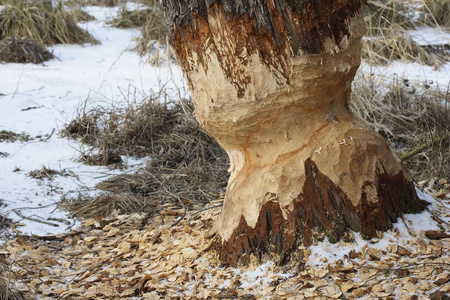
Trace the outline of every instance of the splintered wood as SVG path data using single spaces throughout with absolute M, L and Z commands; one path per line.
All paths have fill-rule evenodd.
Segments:
M 391 232 L 391 238 L 385 236 L 373 241 L 384 239 L 389 245 L 383 250 L 371 247 L 371 242 L 359 249 L 354 241 L 341 242 L 342 246 L 353 244 L 354 248 L 341 259 L 329 262 L 323 257 L 319 268 L 312 263 L 306 264 L 311 253 L 309 248 L 301 247 L 306 262 L 294 270 L 280 267 L 271 262 L 259 264 L 255 259 L 249 266 L 240 268 L 226 268 L 221 266 L 216 253 L 211 249 L 215 238 L 211 230 L 213 221 L 218 217 L 220 207 L 197 212 L 191 212 L 176 226 L 170 227 L 177 220 L 172 216 L 160 216 L 155 218 L 151 224 L 143 224 L 144 216 L 136 215 L 118 215 L 105 219 L 91 219 L 84 221 L 83 226 L 77 230 L 64 235 L 37 238 L 21 236 L 7 242 L 0 252 L 1 265 L 11 267 L 11 282 L 14 287 L 34 298 L 47 299 L 161 299 L 171 298 L 190 299 L 238 298 L 257 299 L 264 297 L 275 299 L 302 299 L 307 298 L 322 299 L 355 299 L 361 297 L 391 299 L 410 299 L 415 295 L 420 295 L 422 299 L 430 299 L 450 292 L 450 237 L 430 235 L 426 232 L 412 233 L 411 238 L 401 245 L 397 244 L 400 239 L 399 233 Z M 448 232 L 448 224 L 443 223 L 441 232 Z M 448 209 L 448 200 L 437 201 L 447 201 L 443 209 Z

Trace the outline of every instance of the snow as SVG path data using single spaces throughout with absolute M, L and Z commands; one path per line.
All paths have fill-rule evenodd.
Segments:
M 410 241 L 416 236 L 420 236 L 426 240 L 428 239 L 422 236 L 422 232 L 430 230 L 440 230 L 437 222 L 433 220 L 432 215 L 429 211 L 436 207 L 436 200 L 431 196 L 420 189 L 416 188 L 417 193 L 420 198 L 430 203 L 429 209 L 417 214 L 405 214 L 403 220 L 399 219 L 393 224 L 393 228 L 384 234 L 382 238 L 377 238 L 370 240 L 364 240 L 360 234 L 356 232 L 352 232 L 355 238 L 354 242 L 347 243 L 343 242 L 336 243 L 332 243 L 326 238 L 322 241 L 310 247 L 311 253 L 307 265 L 318 268 L 322 268 L 328 264 L 340 260 L 344 261 L 351 250 L 361 252 L 366 247 L 386 251 L 389 244 L 397 244 L 401 246 L 410 247 Z M 446 218 L 445 221 L 450 223 L 450 218 Z
M 8 206 L 2 208 L 2 213 L 13 220 L 24 224 L 20 229 L 23 233 L 40 235 L 61 233 L 76 225 L 76 221 L 69 218 L 67 213 L 58 209 L 57 205 L 63 195 L 77 195 L 77 193 L 94 191 L 95 184 L 119 172 L 103 167 L 86 166 L 78 162 L 82 145 L 78 142 L 59 137 L 59 131 L 72 120 L 89 98 L 88 106 L 110 105 L 128 101 L 128 96 L 137 90 L 146 94 L 163 90 L 171 97 L 185 97 L 187 93 L 180 68 L 169 63 L 159 67 L 143 62 L 136 52 L 130 50 L 139 31 L 131 29 L 117 29 L 105 24 L 106 20 L 117 14 L 117 8 L 87 7 L 86 10 L 98 20 L 80 25 L 84 27 L 100 41 L 101 45 L 58 45 L 51 48 L 57 58 L 40 65 L 28 64 L 0 64 L 0 129 L 18 133 L 25 132 L 35 139 L 28 142 L 0 143 L 0 152 L 7 153 L 7 157 L 0 156 L 0 200 Z M 59 171 L 64 170 L 73 172 L 76 176 L 57 176 L 51 181 L 33 179 L 26 175 L 31 171 L 40 169 L 44 166 Z M 57 227 L 21 218 L 16 211 L 27 217 L 37 218 L 59 225 Z M 142 162 L 130 158 L 126 158 L 130 169 Z M 57 219 L 67 220 L 67 223 Z
M 405 63 L 399 60 L 397 60 L 386 66 L 376 66 L 367 64 L 363 60 L 359 72 L 362 73 L 371 74 L 381 81 L 391 82 L 394 76 L 400 79 L 408 79 L 411 83 L 425 84 L 446 91 L 450 83 L 450 62 L 445 63 L 437 69 L 433 67 L 420 64 L 416 62 L 412 63 Z M 450 33 L 437 28 L 428 28 L 424 27 L 408 31 L 412 38 L 420 45 L 433 45 L 437 46 L 442 45 L 448 45 L 450 42 Z
M 446 32 L 439 28 L 421 27 L 414 30 L 408 31 L 412 38 L 420 45 L 437 45 L 448 44 L 450 41 L 450 33 Z

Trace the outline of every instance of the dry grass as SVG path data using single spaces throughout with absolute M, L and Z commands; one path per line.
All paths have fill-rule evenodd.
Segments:
M 24 39 L 12 37 L 13 38 L 6 38 L 0 41 L 0 61 L 8 63 L 31 63 L 38 64 L 54 58 L 53 53 L 49 51 L 44 47 L 38 44 L 30 39 Z
M 400 155 L 406 153 L 427 142 L 433 143 L 429 148 L 405 161 L 417 181 L 434 177 L 447 178 L 450 173 L 450 137 L 440 139 L 450 131 L 450 96 L 449 91 L 440 91 L 429 86 L 393 78 L 391 82 L 377 81 L 371 77 L 359 76 L 355 82 L 352 103 L 352 110 L 371 127 L 390 141 L 394 150 Z
M 10 131 L 4 130 L 0 130 L 0 142 L 14 142 L 18 141 L 23 142 L 27 142 L 32 139 L 28 134 L 24 133 L 17 133 Z
M 420 45 L 412 39 L 408 31 L 415 28 L 417 20 L 413 19 L 413 9 L 405 7 L 406 3 L 401 2 L 394 0 L 384 0 L 380 1 L 370 1 L 368 10 L 365 18 L 367 26 L 366 38 L 362 40 L 362 57 L 368 60 L 368 64 L 381 65 L 386 65 L 395 60 L 400 60 L 405 63 L 414 62 L 439 68 L 448 58 L 448 55 L 443 47 L 425 47 Z
M 395 0 L 378 0 L 376 1 L 369 1 L 365 19 L 367 26 L 367 30 L 369 35 L 374 36 L 372 35 L 383 34 L 382 29 L 391 27 L 393 25 L 397 25 L 405 29 L 415 29 L 415 24 L 409 14 L 407 7 L 404 6 L 403 2 Z
M 380 65 L 386 65 L 390 63 L 394 60 L 400 60 L 405 63 L 416 62 L 438 68 L 449 58 L 444 51 L 436 51 L 440 49 L 425 48 L 421 46 L 412 39 L 408 32 L 398 25 L 393 25 L 388 28 L 383 28 L 383 34 L 373 37 L 365 38 L 362 43 L 362 57 L 367 59 L 369 64 Z
M 117 193 L 104 193 L 94 197 L 84 196 L 74 199 L 64 199 L 60 207 L 69 210 L 73 216 L 84 219 L 96 216 L 110 216 L 113 212 L 136 213 L 148 213 L 150 214 L 156 210 L 156 201 L 152 201 L 153 199 L 134 194 L 123 192 Z
M 25 300 L 30 298 L 24 296 L 23 294 L 15 289 L 14 286 L 17 280 L 14 277 L 16 276 L 12 270 L 12 264 L 8 257 L 7 251 L 4 253 L 0 253 L 0 300 Z M 3 250 L 4 245 L 0 250 Z
M 450 0 L 423 0 L 424 6 L 423 12 L 421 18 L 424 23 L 433 26 L 438 25 L 446 27 L 450 27 Z
M 38 169 L 28 172 L 28 176 L 35 179 L 41 180 L 45 179 L 52 180 L 57 176 L 69 176 L 73 175 L 73 172 L 63 169 L 59 171 L 49 168 L 44 165 L 40 168 L 42 169 Z
M 164 13 L 162 11 L 159 3 L 156 3 L 151 7 L 152 13 L 148 15 L 145 25 L 141 29 L 141 34 L 137 41 L 136 49 L 139 55 L 146 58 L 149 63 L 153 65 L 159 65 L 167 61 L 176 61 L 176 57 L 168 41 L 168 27 L 165 21 Z
M 152 11 L 147 17 L 147 19 L 144 25 L 141 29 L 141 36 L 138 41 L 137 49 L 139 54 L 142 55 L 153 49 L 148 45 L 153 41 L 157 41 L 161 44 L 166 43 L 166 37 L 169 31 L 166 23 L 164 14 L 159 4 L 155 4 L 151 9 Z
M 67 44 L 97 43 L 99 42 L 88 33 L 77 25 L 72 15 L 64 10 L 61 2 L 54 8 L 51 2 L 46 0 L 31 1 L 29 0 L 7 0 L 4 8 L 0 13 L 0 38 L 13 37 L 19 37 L 32 39 L 42 45 Z
M 126 0 L 69 0 L 64 3 L 64 4 L 70 6 L 99 6 L 112 7 L 120 5 L 124 2 L 126 2 Z
M 228 177 L 227 168 L 229 163 L 226 155 L 217 143 L 206 133 L 202 130 L 192 115 L 193 108 L 192 103 L 187 101 L 163 103 L 158 102 L 161 95 L 155 95 L 138 104 L 134 102 L 130 103 L 126 107 L 109 109 L 97 108 L 80 113 L 79 117 L 68 125 L 63 134 L 75 138 L 79 138 L 86 143 L 100 150 L 96 160 L 107 162 L 111 153 L 117 155 L 150 156 L 149 162 L 138 171 L 132 174 L 121 174 L 101 183 L 96 187 L 109 193 L 99 197 L 82 199 L 84 204 L 95 207 L 92 203 L 103 202 L 105 197 L 114 197 L 119 203 L 126 193 L 137 197 L 135 201 L 146 201 L 153 204 L 163 201 L 182 202 L 207 202 L 221 197 L 226 185 Z M 118 208 L 124 212 L 132 212 L 123 205 Z M 103 214 L 104 210 L 99 211 L 91 209 L 93 214 Z M 82 208 L 72 205 L 74 214 Z M 120 194 L 120 198 L 115 197 Z
M 137 44 L 136 49 L 140 56 L 149 56 L 148 59 L 151 64 L 158 64 L 166 58 L 174 58 L 172 54 L 170 54 L 170 47 L 167 42 L 168 28 L 166 23 L 164 14 L 158 1 L 148 0 L 146 4 L 148 8 L 135 10 L 131 11 L 127 10 L 125 6 L 121 8 L 119 15 L 110 22 L 113 26 L 120 28 L 139 28 L 141 32 L 140 36 L 137 40 Z
M 69 11 L 69 12 L 72 16 L 76 22 L 88 22 L 96 20 L 96 18 L 85 11 L 79 6 L 73 6 Z
M 141 27 L 145 25 L 150 15 L 154 13 L 153 9 L 147 9 L 127 10 L 126 6 L 122 6 L 117 17 L 113 18 L 109 23 L 113 26 L 119 28 L 132 28 Z

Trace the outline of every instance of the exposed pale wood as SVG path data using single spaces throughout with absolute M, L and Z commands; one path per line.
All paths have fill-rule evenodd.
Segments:
M 216 247 L 224 261 L 230 264 L 248 261 L 249 254 L 278 253 L 280 263 L 291 259 L 297 244 L 308 244 L 325 235 L 336 242 L 349 229 L 361 232 L 367 238 L 374 237 L 377 230 L 387 230 L 403 212 L 416 212 L 423 209 L 423 203 L 418 199 L 409 173 L 381 136 L 369 130 L 349 111 L 348 104 L 352 81 L 360 62 L 360 40 L 364 30 L 361 1 L 285 1 L 281 0 L 227 1 L 198 1 L 163 0 L 172 27 L 173 44 L 188 80 L 196 107 L 196 115 L 200 123 L 221 145 L 227 152 L 231 161 L 229 182 L 223 210 L 216 224 L 219 241 Z

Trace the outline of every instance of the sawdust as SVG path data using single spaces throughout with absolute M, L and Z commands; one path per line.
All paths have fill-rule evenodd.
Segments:
M 210 249 L 216 239 L 211 226 L 220 211 L 219 207 L 212 206 L 206 209 L 199 204 L 196 209 L 190 211 L 176 226 L 172 226 L 183 213 L 178 207 L 165 207 L 166 213 L 149 220 L 146 216 L 137 214 L 125 215 L 112 214 L 110 218 L 97 218 L 85 220 L 80 228 L 65 235 L 42 237 L 18 236 L 6 243 L 3 250 L 2 262 L 11 265 L 11 281 L 17 291 L 43 299 L 113 299 L 138 297 L 142 299 L 159 299 L 176 297 L 182 299 L 258 299 L 262 297 L 277 299 L 332 298 L 353 299 L 357 297 L 411 299 L 411 295 L 420 295 L 425 299 L 450 293 L 450 238 L 441 235 L 449 230 L 444 222 L 440 237 L 427 231 L 413 234 L 407 244 L 400 246 L 396 238 L 391 239 L 386 251 L 370 247 L 370 243 L 359 251 L 351 250 L 342 261 L 328 262 L 323 258 L 321 268 L 302 264 L 295 270 L 281 268 L 268 261 L 261 266 L 255 261 L 248 266 L 235 269 L 222 267 L 215 252 Z M 450 213 L 448 209 L 449 199 L 437 200 L 439 212 L 447 217 Z M 305 263 L 312 251 L 302 247 Z M 340 243 L 351 245 L 352 241 Z

